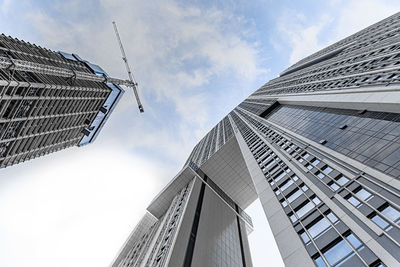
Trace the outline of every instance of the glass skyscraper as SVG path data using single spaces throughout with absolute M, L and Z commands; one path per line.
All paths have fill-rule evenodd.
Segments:
M 146 266 L 252 266 L 247 236 L 252 230 L 251 218 L 242 210 L 259 198 L 286 266 L 400 266 L 400 12 L 305 58 L 282 72 L 279 77 L 268 82 L 247 98 L 224 118 L 196 145 L 183 168 L 148 206 L 146 214 L 133 231 L 114 261 L 111 267 Z
M 78 55 L 61 52 L 56 52 L 0 34 L 0 168 L 2 168 L 72 146 L 81 146 L 93 142 L 107 119 L 125 91 L 116 84 L 121 81 L 108 77 L 107 73 L 98 66 L 80 58 Z

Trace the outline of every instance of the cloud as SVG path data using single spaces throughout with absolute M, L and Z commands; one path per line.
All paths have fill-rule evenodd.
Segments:
M 293 64 L 305 57 L 364 28 L 385 18 L 395 13 L 400 7 L 399 1 L 385 1 L 369 0 L 361 1 L 353 0 L 349 1 L 337 0 L 333 0 L 329 2 L 330 7 L 316 15 L 311 16 L 307 16 L 300 11 L 289 9 L 284 10 L 281 15 L 277 24 L 276 28 L 280 38 L 275 38 L 271 40 L 271 44 L 277 51 L 281 50 L 282 46 L 291 48 L 289 59 L 289 63 Z
M 122 40 L 140 86 L 140 92 L 145 110 L 145 114 L 138 114 L 132 93 L 129 88 L 93 145 L 68 149 L 5 169 L 0 171 L 0 235 L 3 239 L 0 243 L 0 265 L 11 266 L 54 266 L 55 261 L 60 266 L 105 266 L 111 261 L 151 200 L 182 166 L 194 145 L 211 127 L 212 120 L 217 121 L 223 115 L 213 101 L 229 106 L 228 100 L 242 98 L 241 90 L 235 87 L 224 89 L 214 86 L 215 82 L 245 83 L 255 81 L 267 71 L 260 66 L 259 45 L 247 38 L 249 30 L 243 19 L 234 14 L 211 7 L 203 8 L 174 1 L 52 1 L 52 5 L 22 1 L 12 3 L 13 10 L 19 10 L 25 15 L 19 21 L 25 29 L 35 36 L 37 44 L 55 50 L 77 53 L 82 57 L 103 67 L 110 75 L 125 78 L 126 74 L 111 24 L 112 19 L 117 21 Z M 25 41 L 33 41 L 24 36 Z
M 104 147 L 88 146 L 84 148 L 77 148 L 54 154 L 20 165 L 2 170 L 0 177 L 0 217 L 0 235 L 5 242 L 0 242 L 2 266 L 54 266 L 55 261 L 57 266 L 106 266 L 113 258 L 147 205 L 164 184 L 173 174 L 167 167 L 156 168 L 147 161 L 114 147 Z M 18 259 L 16 264 L 3 262 L 8 258 Z M 74 150 L 80 150 L 76 154 Z M 23 250 L 23 256 L 19 255 Z
M 119 105 L 115 113 L 135 122 L 125 124 L 126 132 L 134 134 L 125 137 L 132 141 L 132 148 L 138 147 L 159 148 L 161 140 L 167 144 L 165 157 L 171 157 L 170 151 L 177 147 L 193 147 L 193 138 L 200 139 L 199 133 L 203 134 L 211 128 L 210 119 L 215 113 L 209 102 L 218 95 L 233 94 L 243 97 L 240 89 L 222 92 L 222 88 L 210 86 L 216 80 L 228 79 L 232 81 L 250 83 L 263 76 L 268 71 L 260 66 L 259 49 L 258 44 L 246 38 L 252 30 L 243 18 L 234 14 L 211 7 L 203 8 L 188 4 L 182 4 L 177 1 L 117 1 L 103 0 L 96 4 L 86 4 L 78 9 L 74 8 L 76 1 L 66 4 L 60 1 L 56 1 L 53 12 L 33 9 L 27 16 L 28 20 L 41 37 L 44 43 L 55 49 L 60 49 L 75 52 L 81 56 L 104 67 L 113 76 L 126 77 L 125 69 L 122 62 L 118 45 L 110 22 L 116 20 L 125 49 L 139 83 L 139 90 L 146 112 L 145 119 L 154 123 L 141 122 L 133 118 L 135 103 L 130 88 Z M 177 127 L 173 133 L 155 129 L 156 122 L 160 123 L 161 116 Z M 99 17 L 88 20 L 79 16 L 83 11 L 96 12 Z M 168 115 L 162 107 L 169 106 Z M 186 136 L 192 136 L 192 140 L 186 140 Z M 125 145 L 127 139 L 121 139 Z

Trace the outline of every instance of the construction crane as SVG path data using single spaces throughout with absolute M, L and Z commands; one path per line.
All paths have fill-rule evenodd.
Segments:
M 118 32 L 116 23 L 114 20 L 112 23 L 114 28 L 117 39 L 118 40 L 122 56 L 122 58 L 125 64 L 126 69 L 128 73 L 129 79 L 132 85 L 133 85 L 132 88 L 134 92 L 138 107 L 141 113 L 145 111 L 144 110 L 139 97 L 137 89 L 137 84 L 132 73 L 130 69 L 126 55 L 121 41 L 120 36 Z

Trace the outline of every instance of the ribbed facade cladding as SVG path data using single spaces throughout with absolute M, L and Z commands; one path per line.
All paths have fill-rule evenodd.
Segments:
M 122 89 L 116 85 L 73 77 L 62 77 L 55 74 L 51 75 L 52 69 L 65 70 L 75 73 L 107 75 L 101 68 L 81 59 L 77 56 L 61 52 L 57 53 L 1 34 L 0 39 L 0 59 L 1 63 L 0 74 L 0 167 L 5 167 L 68 147 L 92 142 L 112 110 L 123 93 Z M 29 71 L 20 70 L 16 65 L 17 60 L 19 65 L 24 64 Z M 38 70 L 46 68 L 46 72 Z
M 236 210 L 245 209 L 254 199 L 259 198 L 275 238 L 285 265 L 294 267 L 301 266 L 400 266 L 400 55 L 400 12 L 300 61 L 282 72 L 281 76 L 267 83 L 237 106 L 201 140 L 193 150 L 184 168 L 190 167 L 209 178 L 219 178 L 216 191 L 229 209 L 236 205 Z M 211 260 L 214 254 L 227 255 L 229 264 L 236 266 L 252 266 L 248 256 L 241 261 L 236 257 L 238 246 L 234 246 L 225 246 L 215 253 L 206 248 L 202 252 L 204 266 L 223 266 L 225 262 Z M 218 230 L 210 240 L 209 248 L 214 247 L 222 233 L 233 233 L 232 226 L 224 228 L 217 211 L 207 211 L 196 215 L 206 221 L 215 218 L 207 224 Z M 240 190 L 250 183 L 253 187 L 246 196 L 250 201 L 240 200 L 241 207 L 231 199 L 239 199 Z M 247 243 L 247 236 L 242 236 L 242 244 Z M 242 223 L 247 221 L 238 213 Z M 238 158 L 246 162 L 240 166 Z M 205 182 L 211 189 L 213 182 Z M 206 204 L 212 197 L 206 196 Z
M 228 141 L 234 136 L 232 126 L 230 122 L 228 117 L 226 117 L 220 122 L 204 137 L 200 141 L 194 148 L 185 165 L 186 166 L 192 162 L 199 166 L 200 166 L 207 160 L 217 151 Z
M 288 71 L 303 65 L 304 67 L 294 72 L 286 74 L 278 78 L 272 80 L 253 93 L 251 99 L 262 96 L 311 92 L 330 90 L 356 88 L 369 85 L 386 85 L 400 82 L 400 76 L 399 72 L 400 64 L 400 16 L 398 13 L 377 24 L 373 25 L 327 48 L 322 50 L 292 66 Z M 306 66 L 305 64 L 331 51 L 332 50 L 341 49 L 340 53 L 336 54 L 329 58 L 321 61 L 316 61 L 312 64 Z

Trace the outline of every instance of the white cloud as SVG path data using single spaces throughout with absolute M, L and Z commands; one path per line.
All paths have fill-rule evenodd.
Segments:
M 293 64 L 305 57 L 317 51 L 354 33 L 395 13 L 400 7 L 400 3 L 397 1 L 386 0 L 388 1 L 369 0 L 360 1 L 356 0 L 347 1 L 339 0 L 332 0 L 330 3 L 331 7 L 317 15 L 307 18 L 304 14 L 294 10 L 284 10 L 277 25 L 277 29 L 282 39 L 280 42 L 276 39 L 270 40 L 273 47 L 278 50 L 281 49 L 282 42 L 291 48 L 289 63 Z
M 89 147 L 72 149 L 3 170 L 0 175 L 0 235 L 5 242 L 0 242 L 1 266 L 106 266 L 111 261 L 150 201 L 173 174 L 167 167 L 156 168 L 148 162 L 114 147 L 103 147 Z M 7 259 L 18 259 L 14 262 L 5 263 Z

